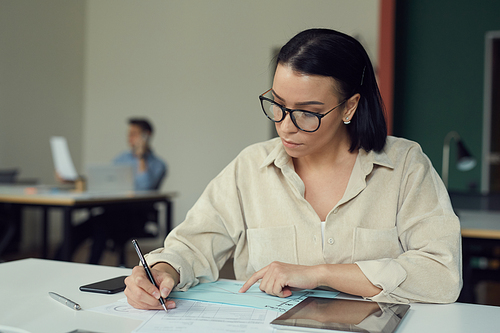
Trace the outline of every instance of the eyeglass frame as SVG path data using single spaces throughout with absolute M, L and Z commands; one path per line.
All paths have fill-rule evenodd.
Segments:
M 273 89 L 271 88 L 264 93 L 258 96 L 261 103 L 261 107 L 263 111 L 267 118 L 275 123 L 279 123 L 283 121 L 286 117 L 287 111 L 290 115 L 290 118 L 295 126 L 300 130 L 304 132 L 311 133 L 316 132 L 320 127 L 321 123 L 321 119 L 346 102 L 348 98 L 345 99 L 337 105 L 330 110 L 323 114 L 318 113 L 310 111 L 303 110 L 297 109 L 290 109 L 268 98 L 264 97 L 265 93 L 266 94 Z M 303 129 L 299 127 L 293 114 L 294 111 L 302 112 L 308 114 L 315 115 L 318 119 L 318 125 L 316 129 L 311 131 Z M 263 102 L 265 100 L 277 106 L 282 110 L 283 115 L 280 120 L 275 120 L 269 117 L 264 107 Z

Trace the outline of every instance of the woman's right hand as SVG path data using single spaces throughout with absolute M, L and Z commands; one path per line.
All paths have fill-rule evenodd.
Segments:
M 125 279 L 126 288 L 125 293 L 128 303 L 134 307 L 140 309 L 154 309 L 159 310 L 163 309 L 159 301 L 160 296 L 166 298 L 170 293 L 178 282 L 179 280 L 179 275 L 171 266 L 165 263 L 160 263 L 151 268 L 151 271 L 155 280 L 159 287 L 158 289 L 151 283 L 143 267 L 141 266 L 137 266 L 133 268 L 132 274 Z M 167 309 L 172 309 L 176 306 L 174 301 L 169 300 L 165 302 Z

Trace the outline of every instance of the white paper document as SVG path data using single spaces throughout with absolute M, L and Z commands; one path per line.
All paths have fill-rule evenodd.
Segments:
M 196 333 L 202 332 L 211 333 L 219 332 L 224 333 L 257 333 L 274 332 L 274 328 L 269 323 L 281 314 L 310 296 L 329 298 L 335 298 L 339 292 L 320 290 L 294 290 L 292 296 L 284 298 L 268 295 L 260 290 L 258 284 L 253 285 L 246 293 L 238 293 L 244 282 L 231 280 L 222 280 L 211 283 L 202 283 L 184 292 L 172 292 L 168 298 L 176 302 L 176 308 L 171 310 L 167 313 L 163 310 L 138 310 L 129 305 L 125 298 L 114 303 L 90 309 L 90 311 L 136 319 L 144 321 L 133 333 L 177 332 Z
M 156 312 L 151 310 L 145 310 L 137 309 L 128 304 L 126 297 L 113 303 L 100 306 L 88 310 L 90 311 L 109 315 L 113 315 L 122 317 L 135 319 L 143 321 L 150 319 Z
M 125 298 L 110 304 L 90 309 L 89 311 L 135 319 L 144 321 L 133 333 L 149 333 L 166 332 L 195 333 L 203 332 L 212 333 L 218 332 L 245 333 L 257 333 L 274 332 L 274 329 L 268 324 L 281 314 L 275 311 L 213 303 L 176 299 L 176 309 L 170 309 L 168 313 L 163 310 L 142 310 L 136 309 L 129 305 Z
M 61 178 L 65 180 L 70 180 L 72 181 L 77 179 L 78 175 L 75 168 L 71 158 L 69 150 L 66 139 L 63 137 L 51 137 L 50 142 L 52 153 L 53 160 L 56 171 Z
M 176 300 L 177 308 L 170 310 L 167 314 L 163 311 L 155 311 L 154 315 L 148 320 L 147 320 L 132 333 L 182 332 L 197 333 L 201 332 L 208 333 L 259 333 L 274 332 L 274 328 L 268 324 L 281 313 L 273 311 L 239 306 L 233 306 L 215 303 L 202 302 L 186 300 Z

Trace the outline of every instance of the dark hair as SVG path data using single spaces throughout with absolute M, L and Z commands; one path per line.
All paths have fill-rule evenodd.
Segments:
M 290 66 L 292 70 L 299 73 L 332 77 L 338 83 L 339 93 L 344 100 L 357 93 L 361 95 L 357 110 L 347 128 L 351 141 L 350 151 L 361 148 L 367 151 L 373 150 L 379 152 L 384 148 L 387 135 L 387 130 L 382 99 L 377 84 L 373 68 L 368 55 L 363 47 L 355 38 L 334 30 L 326 29 L 311 29 L 300 32 L 282 47 L 277 57 L 276 65 L 280 64 Z
M 131 118 L 128 120 L 128 124 L 130 125 L 134 125 L 140 127 L 143 132 L 150 132 L 151 135 L 153 132 L 153 128 L 150 122 L 147 120 L 143 118 Z

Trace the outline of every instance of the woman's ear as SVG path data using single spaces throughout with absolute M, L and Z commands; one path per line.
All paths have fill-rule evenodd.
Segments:
M 356 93 L 346 101 L 346 106 L 344 110 L 343 117 L 343 119 L 348 121 L 352 119 L 357 109 L 359 103 L 360 97 L 361 97 L 359 93 Z

